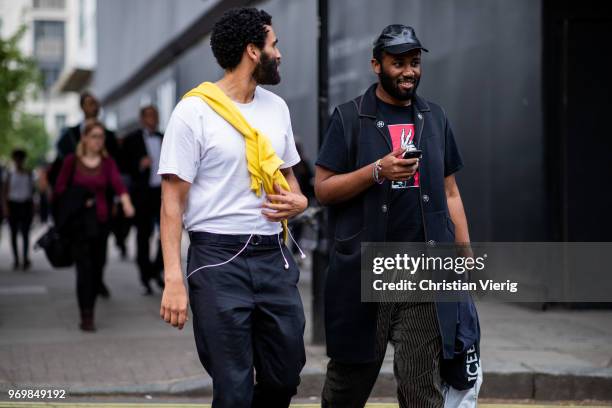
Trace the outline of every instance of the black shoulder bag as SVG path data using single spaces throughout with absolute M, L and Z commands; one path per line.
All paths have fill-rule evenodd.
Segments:
M 70 239 L 64 234 L 60 234 L 60 230 L 58 227 L 58 219 L 55 220 L 56 225 L 51 225 L 48 229 L 36 242 L 34 248 L 35 250 L 43 249 L 47 258 L 52 266 L 55 268 L 69 267 L 73 265 L 74 261 L 72 253 Z M 76 169 L 76 157 L 74 163 L 68 182 L 68 190 L 71 187 Z M 57 204 L 61 207 L 61 203 Z

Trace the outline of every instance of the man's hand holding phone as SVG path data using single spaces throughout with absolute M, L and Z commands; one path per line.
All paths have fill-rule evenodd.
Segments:
M 404 181 L 410 179 L 416 172 L 418 168 L 420 158 L 423 153 L 419 150 L 406 150 L 400 147 L 396 149 L 381 160 L 379 174 L 386 179 L 392 181 Z M 405 158 L 407 154 L 409 157 Z

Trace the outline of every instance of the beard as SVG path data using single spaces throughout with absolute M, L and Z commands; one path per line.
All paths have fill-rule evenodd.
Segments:
M 277 85 L 281 80 L 280 74 L 278 69 L 279 63 L 276 59 L 270 57 L 263 51 L 260 56 L 260 60 L 253 73 L 253 77 L 258 84 L 263 85 Z
M 412 89 L 407 90 L 401 89 L 399 85 L 400 82 L 407 81 L 410 79 L 406 78 L 394 78 L 388 75 L 383 67 L 378 75 L 380 84 L 385 91 L 391 96 L 396 99 L 401 101 L 405 101 L 412 100 L 414 97 L 419 84 L 420 78 L 415 78 Z

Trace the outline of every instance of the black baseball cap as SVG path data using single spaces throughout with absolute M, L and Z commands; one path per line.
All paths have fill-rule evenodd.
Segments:
M 412 27 L 400 24 L 392 24 L 385 27 L 374 43 L 374 51 L 382 50 L 391 54 L 401 54 L 416 49 L 420 49 L 428 53 L 428 50 L 423 47 L 417 37 L 415 31 Z

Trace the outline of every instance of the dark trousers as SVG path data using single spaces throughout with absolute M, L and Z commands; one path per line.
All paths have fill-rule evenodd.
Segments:
M 72 248 L 77 273 L 76 280 L 77 296 L 79 307 L 81 311 L 92 311 L 94 307 L 97 296 L 102 280 L 102 275 L 106 260 L 108 233 L 109 235 L 109 227 L 104 224 L 100 224 L 96 234 L 88 238 L 83 237 L 72 240 Z
M 443 399 L 442 382 L 440 374 L 441 340 L 438 327 L 435 307 L 434 303 L 381 303 L 379 307 L 377 332 L 378 336 L 377 353 L 379 357 L 376 361 L 364 363 L 347 363 L 331 359 L 328 364 L 325 383 L 322 395 L 322 408 L 360 408 L 364 407 L 375 383 L 382 365 L 388 342 L 394 346 L 394 375 L 396 379 L 399 404 L 400 408 L 442 408 L 444 403 Z
M 284 243 L 282 249 L 289 265 L 287 270 L 276 235 L 271 236 L 254 236 L 247 248 L 238 256 L 227 264 L 199 270 L 189 276 L 189 294 L 196 345 L 201 362 L 213 380 L 213 408 L 286 408 L 297 391 L 300 373 L 305 363 L 304 335 L 305 319 L 298 287 L 299 269 Z M 191 243 L 189 250 L 187 274 L 202 266 L 223 263 L 236 255 L 245 244 L 248 236 L 233 236 L 202 233 L 190 233 Z
M 38 213 L 40 218 L 41 223 L 46 224 L 48 220 L 50 211 L 49 206 L 49 200 L 47 191 L 41 191 L 39 195 L 39 209 Z
M 161 200 L 161 188 L 150 188 L 132 194 L 136 208 L 135 223 L 137 231 L 136 237 L 137 243 L 137 262 L 139 269 L 141 282 L 145 287 L 149 287 L 151 278 L 161 282 L 161 272 L 163 269 L 163 262 L 160 239 L 156 242 L 157 250 L 155 258 L 151 261 L 150 252 L 150 241 L 155 229 L 155 225 L 159 225 Z
M 130 230 L 132 226 L 132 220 L 125 217 L 122 206 L 121 204 L 115 203 L 113 209 L 113 215 L 110 222 L 111 224 L 111 232 L 114 237 L 116 247 L 120 250 L 122 258 L 127 257 L 126 240 L 129 234 Z
M 29 200 L 24 202 L 8 201 L 9 213 L 8 219 L 11 235 L 11 243 L 14 260 L 15 263 L 19 263 L 18 236 L 20 233 L 22 236 L 23 244 L 22 253 L 24 262 L 29 260 L 29 241 L 30 229 L 33 217 L 33 202 Z

